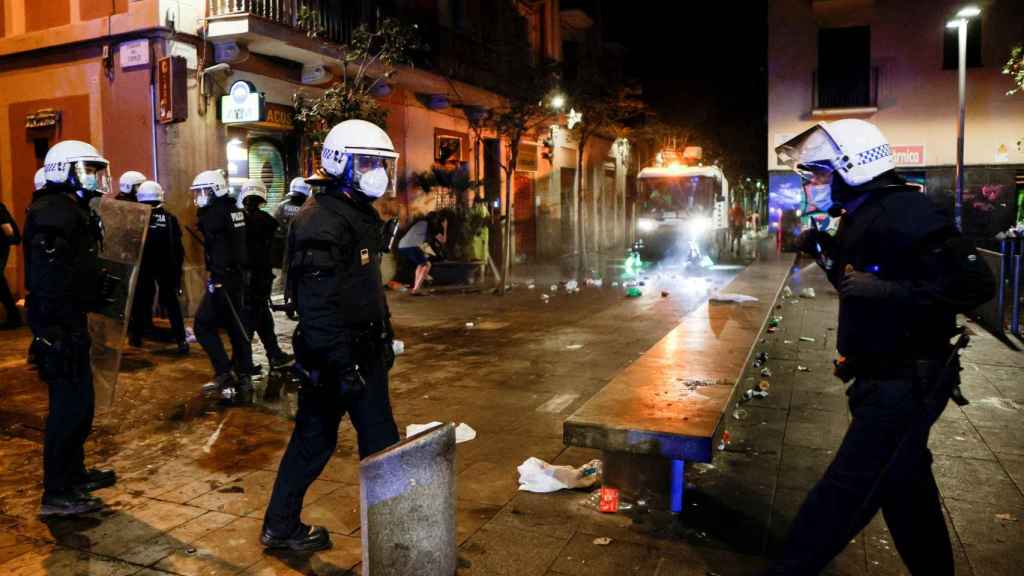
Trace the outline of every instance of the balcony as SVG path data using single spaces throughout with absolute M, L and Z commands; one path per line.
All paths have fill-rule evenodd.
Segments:
M 209 0 L 207 7 L 210 40 L 216 43 L 234 41 L 245 45 L 250 51 L 285 58 L 304 63 L 314 64 L 322 62 L 324 56 L 335 59 L 340 53 L 340 46 L 347 43 L 358 26 L 368 20 L 367 15 L 372 14 L 368 2 L 345 0 Z
M 879 70 L 876 66 L 864 69 L 845 70 L 823 74 L 819 71 L 812 72 L 812 117 L 872 115 L 878 111 Z

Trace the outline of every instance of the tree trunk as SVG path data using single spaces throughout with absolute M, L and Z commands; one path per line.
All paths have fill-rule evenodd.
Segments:
M 499 290 L 499 295 L 505 295 L 511 282 L 511 267 L 512 251 L 511 244 L 513 239 L 512 226 L 513 211 L 512 200 L 512 191 L 516 164 L 518 156 L 518 147 L 519 139 L 510 142 L 510 151 L 509 164 L 506 170 L 506 176 L 504 234 L 501 283 Z
M 576 211 L 577 221 L 576 225 L 577 253 L 577 264 L 576 277 L 578 281 L 583 281 L 585 277 L 586 261 L 586 237 L 584 232 L 585 196 L 584 184 L 586 181 L 584 174 L 584 157 L 588 136 L 582 135 L 578 144 L 577 168 L 576 172 L 577 180 Z

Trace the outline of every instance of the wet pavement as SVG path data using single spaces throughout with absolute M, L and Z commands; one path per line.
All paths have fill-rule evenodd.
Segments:
M 644 515 L 602 514 L 587 506 L 589 491 L 534 494 L 518 491 L 516 467 L 531 455 L 558 464 L 582 465 L 600 453 L 562 445 L 562 422 L 624 368 L 676 326 L 681 317 L 705 301 L 708 285 L 723 285 L 739 270 L 728 267 L 708 272 L 708 280 L 685 279 L 674 269 L 650 280 L 639 299 L 625 299 L 623 287 L 583 288 L 576 294 L 549 291 L 558 274 L 545 268 L 524 269 L 510 296 L 454 292 L 421 297 L 390 294 L 396 332 L 407 348 L 392 371 L 391 396 L 399 427 L 436 420 L 469 423 L 477 432 L 476 439 L 457 446 L 459 574 L 659 575 L 756 574 L 778 548 L 797 506 L 831 457 L 848 421 L 841 384 L 829 376 L 836 298 L 818 273 L 808 270 L 793 287 L 814 286 L 819 297 L 783 302 L 779 331 L 763 337 L 772 372 L 769 396 L 727 409 L 731 442 L 709 465 L 688 469 L 687 507 L 672 530 Z M 358 464 L 351 425 L 344 423 L 337 452 L 306 498 L 304 521 L 329 527 L 335 547 L 313 555 L 264 554 L 257 541 L 262 515 L 291 426 L 295 392 L 284 377 L 261 380 L 259 402 L 251 407 L 223 409 L 200 400 L 197 390 L 210 377 L 208 363 L 197 345 L 186 359 L 173 356 L 171 343 L 148 342 L 143 349 L 128 349 L 115 404 L 99 418 L 88 448 L 88 462 L 116 467 L 122 479 L 116 487 L 99 492 L 109 509 L 87 517 L 44 524 L 35 518 L 40 492 L 41 427 L 46 407 L 45 389 L 23 363 L 28 332 L 0 333 L 0 435 L 0 575 L 358 574 L 360 560 Z M 1024 447 L 1021 406 L 1024 402 L 1024 355 L 981 333 L 966 354 L 965 389 L 973 405 L 948 409 L 932 435 L 937 475 L 954 538 L 960 574 L 1015 574 L 1024 561 Z M 835 574 L 900 574 L 903 569 L 880 517 L 829 568 Z M 278 330 L 286 347 L 292 325 L 279 314 Z M 751 366 L 737 390 L 759 377 Z

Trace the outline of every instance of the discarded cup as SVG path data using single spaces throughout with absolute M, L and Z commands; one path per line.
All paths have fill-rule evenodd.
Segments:
M 792 297 L 793 296 L 793 292 L 791 288 L 787 285 L 783 289 L 782 295 L 784 299 L 788 299 Z
M 396 356 L 400 355 L 404 353 L 405 349 L 404 341 L 400 340 L 393 340 L 392 344 L 393 352 Z

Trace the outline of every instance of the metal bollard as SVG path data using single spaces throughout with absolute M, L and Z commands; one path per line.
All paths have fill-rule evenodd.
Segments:
M 455 441 L 454 425 L 450 423 L 427 430 L 361 461 L 360 470 L 363 573 L 370 576 L 454 576 L 457 567 L 455 479 L 454 469 Z

